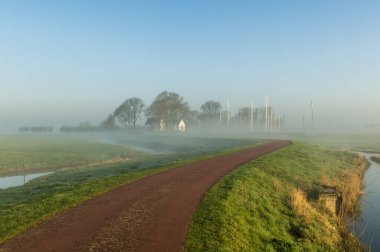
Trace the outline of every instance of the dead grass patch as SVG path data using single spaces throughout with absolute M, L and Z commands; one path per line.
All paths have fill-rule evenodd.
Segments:
M 338 179 L 331 180 L 325 174 L 323 168 L 321 169 L 320 186 L 335 187 L 337 192 L 341 197 L 342 201 L 336 219 L 338 229 L 342 238 L 343 251 L 367 251 L 371 250 L 367 247 L 355 236 L 347 229 L 347 225 L 352 222 L 360 211 L 360 207 L 358 203 L 360 197 L 363 193 L 363 179 L 364 173 L 368 166 L 367 161 L 363 158 L 357 156 L 354 160 L 354 167 L 351 169 L 345 170 Z
M 324 213 L 322 213 L 311 203 L 307 200 L 306 195 L 301 189 L 297 188 L 292 188 L 290 196 L 290 204 L 295 215 L 301 222 L 305 224 L 302 229 L 298 230 L 301 234 L 302 237 L 307 237 L 314 242 L 318 244 L 327 243 L 332 247 L 338 247 L 341 243 L 341 239 L 340 234 L 333 222 L 333 219 L 329 218 L 329 216 Z M 326 237 L 326 234 L 329 234 L 329 237 Z

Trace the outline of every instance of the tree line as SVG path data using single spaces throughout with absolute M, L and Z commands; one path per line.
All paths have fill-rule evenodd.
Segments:
M 19 130 L 20 133 L 49 133 L 53 132 L 53 127 L 49 126 L 34 126 L 30 127 L 28 126 L 23 126 L 25 127 L 20 127 Z
M 63 126 L 60 128 L 60 132 L 67 132 L 65 133 L 72 132 L 83 132 L 96 131 L 100 130 L 98 129 L 100 128 L 94 125 L 91 125 L 90 122 L 83 122 L 76 126 Z
M 285 125 L 285 117 L 275 114 L 273 107 L 245 107 L 239 108 L 237 113 L 233 114 L 228 110 L 223 110 L 220 102 L 212 100 L 207 101 L 201 105 L 200 110 L 191 110 L 189 105 L 182 96 L 174 92 L 163 91 L 154 99 L 150 106 L 146 106 L 143 100 L 137 97 L 133 97 L 126 100 L 121 104 L 101 122 L 100 128 L 107 129 L 114 129 L 120 127 L 131 129 L 135 129 L 144 114 L 146 118 L 145 125 L 154 129 L 160 128 L 160 123 L 164 123 L 166 129 L 175 129 L 181 120 L 185 120 L 186 124 L 193 128 L 212 127 L 227 128 L 232 127 L 240 129 L 244 129 L 274 131 L 279 131 L 283 129 Z
M 147 107 L 143 101 L 143 100 L 137 97 L 133 97 L 126 100 L 115 109 L 113 113 L 109 114 L 107 118 L 101 123 L 101 128 L 112 129 L 120 126 L 126 128 L 136 128 L 138 122 L 144 114 L 147 118 L 146 125 L 157 126 L 161 120 L 165 123 L 168 128 L 175 127 L 181 119 L 187 119 L 190 112 L 190 108 L 187 102 L 179 94 L 172 92 L 164 91 L 155 98 L 151 105 Z
M 208 100 L 201 105 L 199 110 L 192 110 L 184 98 L 175 92 L 164 91 L 157 95 L 150 106 L 146 106 L 142 98 L 134 97 L 127 99 L 117 107 L 101 122 L 99 126 L 92 125 L 88 122 L 83 122 L 76 126 L 61 126 L 60 132 L 83 132 L 88 131 L 111 130 L 123 128 L 128 129 L 134 129 L 139 126 L 144 115 L 146 119 L 144 126 L 151 129 L 156 129 L 176 130 L 181 119 L 185 121 L 187 128 L 194 129 L 230 129 L 273 132 L 280 131 L 284 129 L 286 122 L 284 117 L 275 113 L 272 106 L 265 106 L 257 107 L 249 106 L 238 108 L 237 113 L 232 113 L 228 108 L 223 110 L 220 101 Z M 46 133 L 53 132 L 53 127 L 45 126 L 37 126 L 29 127 L 25 126 L 18 129 L 20 133 Z

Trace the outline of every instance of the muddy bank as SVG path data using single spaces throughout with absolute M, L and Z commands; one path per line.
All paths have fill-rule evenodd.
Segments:
M 370 159 L 375 162 L 379 164 L 380 164 L 380 156 L 371 156 L 371 158 Z

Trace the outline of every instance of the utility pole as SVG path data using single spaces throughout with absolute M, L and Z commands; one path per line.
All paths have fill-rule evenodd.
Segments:
M 220 126 L 221 128 L 222 124 L 222 113 L 221 109 L 219 113 L 220 115 L 219 116 Z
M 306 132 L 305 131 L 305 117 L 304 113 L 302 118 L 303 132 L 304 136 Z
M 270 113 L 270 132 L 273 132 L 273 120 L 274 118 L 273 109 L 271 106 Z
M 251 106 L 250 121 L 250 127 L 251 133 L 253 130 L 253 125 L 254 127 L 253 123 L 254 125 L 253 120 L 253 116 L 254 112 L 253 114 L 254 109 L 254 105 L 252 101 Z
M 311 134 L 314 135 L 314 105 L 312 99 L 311 100 Z
M 228 130 L 230 127 L 230 103 L 228 99 L 227 101 L 227 124 Z
M 266 96 L 265 109 L 265 116 L 266 120 L 265 127 L 265 132 L 269 131 L 268 130 L 268 96 Z

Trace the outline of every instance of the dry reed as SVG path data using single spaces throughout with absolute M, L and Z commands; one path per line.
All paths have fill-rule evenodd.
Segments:
M 290 204 L 297 219 L 306 224 L 306 229 L 302 230 L 304 236 L 310 238 L 313 242 L 321 244 L 328 243 L 332 247 L 338 247 L 341 242 L 341 238 L 339 232 L 330 218 L 324 214 L 319 212 L 312 204 L 307 201 L 306 195 L 301 189 L 297 188 L 293 188 L 291 191 L 290 200 Z M 323 226 L 318 233 L 316 230 L 312 230 L 312 226 L 316 224 Z M 329 233 L 329 237 L 326 237 L 325 233 Z
M 321 174 L 320 185 L 323 186 L 332 187 L 336 188 L 338 194 L 342 195 L 342 203 L 337 215 L 332 217 L 330 215 L 316 207 L 308 201 L 305 192 L 298 188 L 291 188 L 290 204 L 296 217 L 308 226 L 312 225 L 313 222 L 316 222 L 323 226 L 324 233 L 318 234 L 313 234 L 311 230 L 302 230 L 306 233 L 305 235 L 312 238 L 315 242 L 326 242 L 335 247 L 339 247 L 344 251 L 371 251 L 368 247 L 364 246 L 361 241 L 348 230 L 347 225 L 354 217 L 358 210 L 358 201 L 363 192 L 362 193 L 363 183 L 362 185 L 364 171 L 367 167 L 367 163 L 365 159 L 358 157 L 356 157 L 354 161 L 354 165 L 353 169 L 343 172 L 339 180 L 331 180 L 325 174 L 323 169 L 321 169 Z M 329 234 L 329 238 L 326 240 L 326 234 Z
M 360 240 L 347 229 L 347 225 L 353 221 L 359 212 L 359 207 L 358 202 L 363 192 L 363 175 L 368 166 L 367 161 L 363 158 L 357 156 L 354 160 L 354 167 L 349 170 L 345 170 L 341 175 L 339 179 L 331 180 L 324 174 L 323 169 L 321 169 L 321 175 L 320 182 L 321 186 L 336 187 L 337 193 L 341 195 L 342 201 L 336 219 L 338 229 L 342 238 L 342 246 L 344 251 L 369 251 L 370 249 L 363 244 Z

